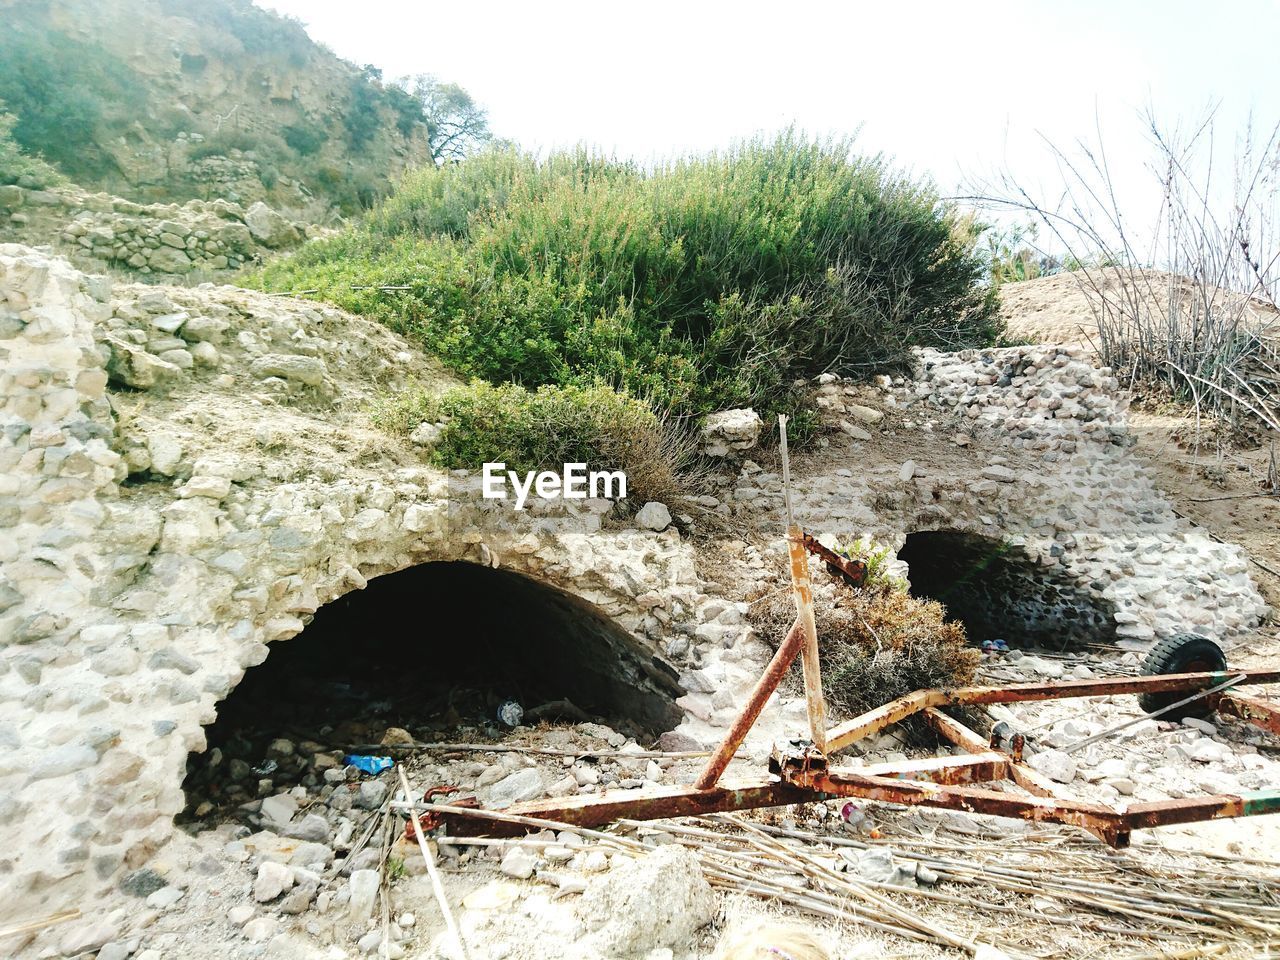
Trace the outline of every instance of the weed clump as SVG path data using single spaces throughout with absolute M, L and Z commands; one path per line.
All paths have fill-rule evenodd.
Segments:
M 689 493 L 688 471 L 695 456 L 695 445 L 680 429 L 656 416 L 644 402 L 604 386 L 544 386 L 533 391 L 516 385 L 494 386 L 480 381 L 435 396 L 421 389 L 383 398 L 374 411 L 374 424 L 405 435 L 424 422 L 442 425 L 431 452 L 432 462 L 444 468 L 476 470 L 485 462 L 504 462 L 508 469 L 520 472 L 561 467 L 565 463 L 586 463 L 590 469 L 626 472 L 628 500 L 638 504 L 652 499 L 672 504 Z
M 937 687 L 947 688 L 971 682 L 981 653 L 968 646 L 963 625 L 946 619 L 946 610 L 940 603 L 917 599 L 887 582 L 855 589 L 820 578 L 814 581 L 815 617 L 818 632 L 824 696 L 833 715 L 842 720 L 855 716 L 918 689 Z M 790 589 L 774 589 L 753 602 L 749 618 L 763 639 L 776 648 L 796 618 Z

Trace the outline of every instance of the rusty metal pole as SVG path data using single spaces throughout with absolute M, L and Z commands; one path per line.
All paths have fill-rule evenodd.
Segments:
M 812 589 L 803 533 L 795 521 L 792 503 L 785 415 L 779 415 L 779 429 L 785 503 L 787 518 L 787 541 L 793 590 L 797 611 L 797 620 L 804 632 L 804 644 L 802 648 L 802 665 L 812 740 L 817 750 L 824 755 L 827 751 L 826 712 L 822 689 L 816 626 L 814 615 Z
M 715 787 L 746 735 L 754 724 L 768 699 L 778 685 L 798 653 L 804 641 L 804 634 L 801 624 L 796 620 L 758 681 L 739 715 L 717 749 L 708 761 L 695 785 L 697 789 L 707 790 Z

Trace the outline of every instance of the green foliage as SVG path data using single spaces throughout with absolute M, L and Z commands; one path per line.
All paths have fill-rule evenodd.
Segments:
M 909 590 L 909 584 L 901 578 L 892 576 L 889 572 L 889 565 L 894 556 L 893 551 L 865 535 L 855 540 L 851 540 L 841 544 L 837 542 L 832 548 L 834 552 L 850 560 L 862 561 L 866 567 L 865 589 L 890 589 L 900 591 Z
M 986 228 L 978 251 L 987 263 L 993 285 L 1031 280 L 1056 271 L 1032 246 L 1038 235 L 1038 228 L 1035 223 L 1016 225 L 1003 229 L 992 227 Z
M 366 65 L 358 75 L 352 77 L 349 83 L 347 108 L 343 118 L 349 144 L 356 151 L 363 149 L 375 136 L 381 124 L 378 108 L 382 101 L 381 72 L 371 65 Z
M 317 125 L 287 125 L 281 131 L 285 143 L 294 151 L 302 156 L 309 156 L 315 154 L 323 145 L 327 138 L 327 134 L 323 128 Z
M 436 396 L 419 390 L 384 398 L 374 411 L 374 422 L 385 429 L 406 434 L 423 421 L 445 423 L 431 459 L 441 467 L 474 470 L 484 462 L 504 462 L 511 471 L 558 469 L 565 463 L 587 463 L 592 470 L 624 470 L 628 479 L 628 498 L 636 502 L 677 499 L 683 491 L 678 477 L 689 459 L 681 435 L 658 419 L 645 403 L 603 385 L 556 387 L 547 385 L 533 391 L 514 385 L 495 386 L 478 381 Z
M 904 366 L 914 345 L 960 347 L 991 343 L 999 331 L 996 300 L 973 249 L 978 231 L 939 200 L 931 188 L 894 172 L 882 158 L 853 157 L 845 141 L 816 142 L 788 133 L 771 141 L 755 140 L 725 153 L 673 163 L 651 171 L 579 150 L 541 160 L 500 149 L 455 164 L 417 171 L 357 229 L 269 266 L 257 280 L 269 289 L 319 288 L 332 301 L 414 336 L 466 376 L 527 386 L 608 383 L 682 416 L 749 403 L 767 417 L 801 404 L 792 382 L 826 372 L 855 376 Z M 411 288 L 393 295 L 350 287 L 388 284 Z
M 0 31 L 0 98 L 16 118 L 11 137 L 29 154 L 40 154 L 72 177 L 93 177 L 111 168 L 112 160 L 98 146 L 94 135 L 105 119 L 143 114 L 147 100 L 145 88 L 132 68 L 97 45 L 83 42 L 47 28 L 34 6 L 25 20 L 15 13 Z
M 401 93 L 402 99 L 390 101 L 400 111 L 401 123 L 409 120 L 408 103 L 416 104 L 416 121 L 425 122 L 431 156 L 436 164 L 455 162 L 472 155 L 492 138 L 488 125 L 487 114 L 461 86 L 441 81 L 429 74 L 402 78 L 395 87 L 388 88 L 388 94 Z
M 41 189 L 63 183 L 66 179 L 41 158 L 27 155 L 12 137 L 12 131 L 17 121 L 13 116 L 2 111 L 4 104 L 0 102 L 0 185 L 16 184 L 33 189 Z

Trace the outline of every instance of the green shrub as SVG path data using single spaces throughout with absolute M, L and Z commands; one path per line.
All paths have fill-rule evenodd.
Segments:
M 432 453 L 432 461 L 444 468 L 478 470 L 484 462 L 505 462 L 508 470 L 524 471 L 561 468 L 565 463 L 583 462 L 593 470 L 623 470 L 628 476 L 628 500 L 639 505 L 648 500 L 675 501 L 688 491 L 680 477 L 690 458 L 686 441 L 678 431 L 658 419 L 645 403 L 601 385 L 586 387 L 541 387 L 534 392 L 515 385 L 496 386 L 478 382 L 437 395 L 419 390 L 382 399 L 374 413 L 375 424 L 405 435 L 423 421 L 446 423 Z
M 112 169 L 113 161 L 96 143 L 96 135 L 103 120 L 144 114 L 148 97 L 140 78 L 131 67 L 95 44 L 82 42 L 50 29 L 40 16 L 38 5 L 25 10 L 19 5 L 0 31 L 0 97 L 17 120 L 11 135 L 26 152 L 41 155 L 72 177 L 94 177 Z
M 982 260 L 973 254 L 977 228 L 941 202 L 931 188 L 894 172 L 882 158 L 855 158 L 845 141 L 818 142 L 786 135 L 650 170 L 578 150 L 538 160 L 501 149 L 455 164 L 415 172 L 359 228 L 270 266 L 255 281 L 273 290 L 318 288 L 334 303 L 378 318 L 414 337 L 466 376 L 529 386 L 611 384 L 683 416 L 750 403 L 767 418 L 802 402 L 792 383 L 825 372 L 857 376 L 904 366 L 915 344 L 955 348 L 991 343 L 1001 328 Z M 374 284 L 409 285 L 394 295 L 350 288 Z
M 294 151 L 302 156 L 310 156 L 318 152 L 327 139 L 327 134 L 322 127 L 314 125 L 290 125 L 283 128 L 282 135 L 285 143 Z
M 12 137 L 12 130 L 17 121 L 13 116 L 3 111 L 3 103 L 0 103 L 0 185 L 17 184 L 32 188 L 41 189 L 65 182 L 65 178 L 39 157 L 27 155 Z

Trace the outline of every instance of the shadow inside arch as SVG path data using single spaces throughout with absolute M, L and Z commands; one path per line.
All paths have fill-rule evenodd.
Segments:
M 1053 568 L 1045 568 L 1022 548 L 997 539 L 951 529 L 911 532 L 897 557 L 908 564 L 912 596 L 939 601 L 946 606 L 950 617 L 963 623 L 972 642 L 1000 638 L 1017 645 L 1031 645 L 1064 650 L 1077 643 L 1115 641 L 1114 604 Z
M 220 706 L 216 721 L 207 728 L 208 751 L 191 755 L 187 779 L 188 797 L 208 796 L 213 785 L 227 802 L 239 791 L 253 795 L 257 773 L 273 759 L 277 788 L 305 775 L 305 762 L 270 746 L 278 737 L 307 750 L 342 750 L 379 740 L 388 727 L 405 728 L 418 740 L 431 740 L 460 726 L 481 737 L 498 736 L 506 730 L 496 722 L 496 707 L 512 699 L 527 709 L 566 700 L 573 706 L 549 709 L 547 719 L 599 720 L 644 740 L 675 726 L 684 715 L 674 701 L 683 694 L 675 670 L 592 603 L 520 573 L 461 562 L 431 562 L 374 579 L 367 587 L 320 607 L 311 623 L 292 639 L 271 644 L 267 660 L 248 671 Z M 234 759 L 256 771 L 230 781 L 225 770 Z M 209 767 L 214 748 L 224 757 L 220 770 Z

